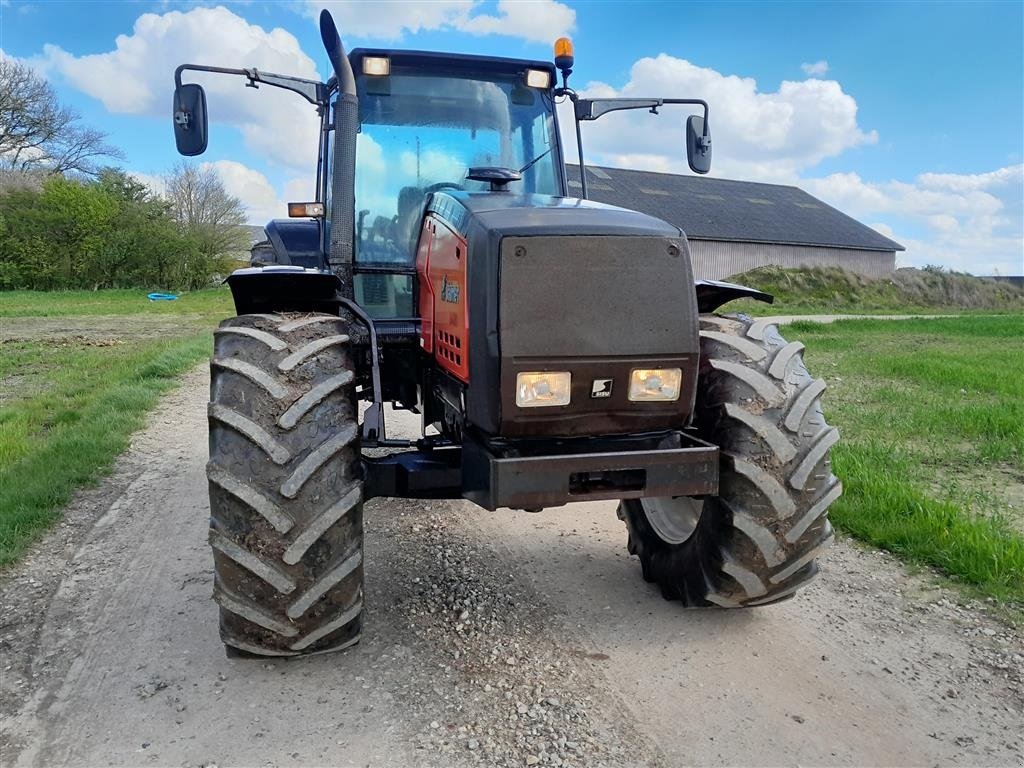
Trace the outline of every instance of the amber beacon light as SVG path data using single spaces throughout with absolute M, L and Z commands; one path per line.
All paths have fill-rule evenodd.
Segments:
M 574 62 L 574 51 L 572 41 L 566 37 L 561 37 L 556 40 L 554 44 L 554 61 L 557 68 L 562 71 L 564 76 L 566 76 L 571 73 Z

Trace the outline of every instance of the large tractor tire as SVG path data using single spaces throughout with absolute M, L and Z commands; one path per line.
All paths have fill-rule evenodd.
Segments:
M 207 469 L 211 505 L 210 538 L 215 564 L 214 598 L 220 607 L 220 633 L 230 655 L 288 656 L 337 650 L 356 644 L 360 636 L 363 574 L 362 490 L 358 468 L 358 423 L 347 321 L 335 315 L 243 315 L 224 321 L 215 332 L 214 356 L 211 362 L 210 459 Z
M 802 343 L 784 341 L 775 325 L 742 317 L 701 316 L 701 362 L 694 423 L 701 438 L 721 447 L 719 496 L 705 501 L 685 497 L 626 500 L 619 505 L 619 516 L 625 520 L 629 535 L 629 551 L 639 557 L 645 579 L 658 585 L 666 599 L 682 601 L 687 606 L 717 605 L 731 608 L 769 604 L 786 598 L 813 579 L 818 570 L 815 560 L 834 537 L 827 515 L 828 506 L 841 494 L 841 484 L 832 473 L 829 452 L 839 432 L 825 422 L 819 400 L 826 383 L 810 376 L 802 361 Z

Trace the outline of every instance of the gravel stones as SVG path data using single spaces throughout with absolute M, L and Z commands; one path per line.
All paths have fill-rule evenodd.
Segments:
M 539 602 L 536 594 L 525 590 L 496 561 L 489 549 L 469 539 L 449 515 L 407 509 L 424 503 L 391 500 L 387 503 L 406 508 L 391 518 L 395 535 L 406 543 L 395 548 L 406 589 L 393 606 L 407 615 L 418 646 L 438 650 L 436 665 L 428 681 L 417 672 L 410 681 L 406 705 L 425 718 L 416 746 L 439 757 L 432 761 L 450 764 L 509 766 L 540 765 L 558 768 L 577 766 L 664 765 L 660 752 L 625 724 L 617 703 L 604 696 L 599 673 L 587 664 L 568 664 L 555 639 L 561 635 L 551 608 Z

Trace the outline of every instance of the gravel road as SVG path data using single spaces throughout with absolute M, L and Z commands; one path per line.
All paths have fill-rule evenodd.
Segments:
M 482 511 L 466 503 L 375 500 L 367 505 L 367 624 L 361 644 L 347 652 L 288 661 L 228 660 L 217 637 L 206 529 L 206 371 L 196 370 L 157 410 L 107 481 L 80 494 L 60 523 L 19 566 L 1 576 L 0 765 L 329 765 L 378 766 L 482 765 L 601 766 L 712 764 L 751 765 L 1022 765 L 1024 755 L 1024 638 L 999 620 L 991 604 L 965 601 L 922 574 L 912 575 L 889 556 L 840 541 L 823 562 L 823 576 L 795 600 L 757 611 L 682 610 L 640 579 L 638 563 L 625 553 L 625 532 L 610 503 L 581 504 L 536 514 Z

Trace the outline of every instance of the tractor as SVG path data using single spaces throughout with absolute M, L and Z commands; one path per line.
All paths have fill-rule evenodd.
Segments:
M 488 510 L 538 510 L 580 501 L 615 499 L 644 578 L 683 606 L 753 607 L 783 601 L 817 575 L 816 559 L 833 537 L 826 510 L 841 492 L 828 455 L 839 434 L 822 418 L 823 381 L 807 374 L 800 342 L 786 342 L 772 322 L 714 313 L 734 298 L 773 299 L 756 289 L 693 277 L 686 233 L 649 215 L 587 200 L 581 125 L 613 111 L 687 105 L 686 150 L 690 170 L 707 174 L 712 157 L 707 103 L 698 99 L 584 98 L 568 86 L 574 60 L 571 41 L 558 39 L 553 62 L 389 49 L 345 50 L 330 13 L 322 12 L 319 30 L 334 73 L 325 83 L 260 71 L 185 64 L 176 69 L 173 116 L 176 146 L 187 157 L 203 153 L 208 141 L 207 100 L 201 84 L 182 81 L 186 72 L 223 73 L 296 93 L 318 111 L 320 126 L 315 200 L 288 204 L 289 218 L 270 222 L 250 264 L 227 277 L 237 314 L 215 329 L 209 410 L 210 532 L 221 637 L 229 655 L 292 656 L 344 649 L 359 641 L 363 619 L 363 503 L 375 497 L 468 500 Z M 573 113 L 583 186 L 579 198 L 569 193 L 556 105 L 567 102 Z M 398 409 L 421 416 L 420 438 L 388 436 L 385 420 Z

